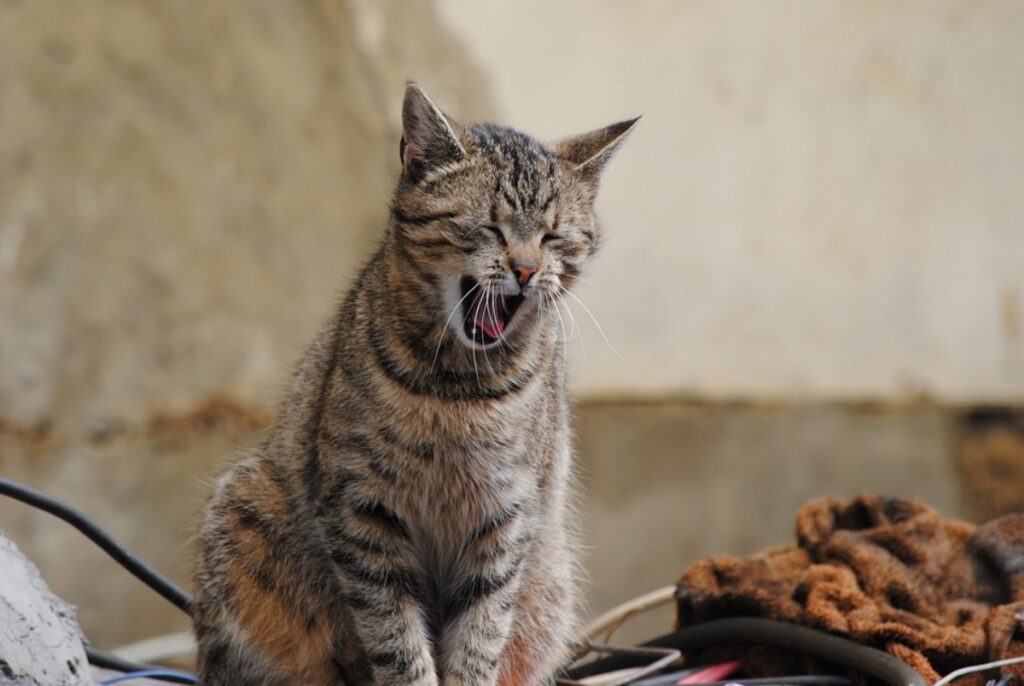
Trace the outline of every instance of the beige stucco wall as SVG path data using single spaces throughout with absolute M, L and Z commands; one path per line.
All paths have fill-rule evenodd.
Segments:
M 642 113 L 644 119 L 608 175 L 603 202 L 610 240 L 582 295 L 628 365 L 605 345 L 592 325 L 582 324 L 588 362 L 576 376 L 579 390 L 587 395 L 692 393 L 709 396 L 894 397 L 926 393 L 949 401 L 1024 397 L 1024 5 L 1016 0 L 988 2 L 705 1 L 522 0 L 501 3 L 443 0 L 444 19 L 485 72 L 501 118 L 546 138 Z
M 270 407 L 290 369 L 382 232 L 398 165 L 399 111 L 405 79 L 415 69 L 427 74 L 441 99 L 475 119 L 491 115 L 484 79 L 437 20 L 429 1 L 381 7 L 370 23 L 357 2 L 76 4 L 43 1 L 0 5 L 0 422 L 76 435 L 127 431 L 159 414 L 186 413 L 216 394 L 227 394 L 247 404 Z

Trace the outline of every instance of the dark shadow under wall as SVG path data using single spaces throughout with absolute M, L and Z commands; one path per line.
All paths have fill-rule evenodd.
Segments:
M 964 516 L 975 521 L 982 521 L 1013 511 L 1024 511 L 1024 408 L 1004 406 L 981 406 L 961 411 L 956 418 L 955 463 L 961 496 L 961 508 Z

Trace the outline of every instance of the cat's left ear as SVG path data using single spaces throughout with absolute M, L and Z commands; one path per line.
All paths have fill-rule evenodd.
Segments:
M 596 184 L 604 167 L 641 118 L 640 117 L 616 123 L 606 127 L 583 134 L 562 139 L 549 145 L 550 149 L 558 156 L 573 163 L 582 176 L 589 181 Z
M 448 119 L 417 83 L 409 82 L 406 87 L 402 110 L 402 124 L 403 128 L 400 150 L 403 168 L 403 172 L 416 174 L 428 169 L 463 158 L 466 154 L 455 130 L 458 125 Z

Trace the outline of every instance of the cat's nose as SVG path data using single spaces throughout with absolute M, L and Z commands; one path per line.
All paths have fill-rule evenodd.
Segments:
M 536 263 L 530 262 L 520 262 L 516 261 L 512 263 L 512 269 L 516 276 L 518 282 L 520 286 L 525 286 L 529 280 L 537 271 L 537 267 Z

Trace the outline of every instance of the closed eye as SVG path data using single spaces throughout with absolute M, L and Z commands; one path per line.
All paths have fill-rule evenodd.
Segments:
M 491 225 L 484 225 L 483 229 L 484 228 L 496 236 L 502 246 L 507 246 L 507 241 L 504 235 L 499 226 Z
M 542 244 L 546 244 L 555 241 L 562 240 L 562 237 L 560 235 L 552 233 L 547 233 L 542 236 L 541 241 Z

